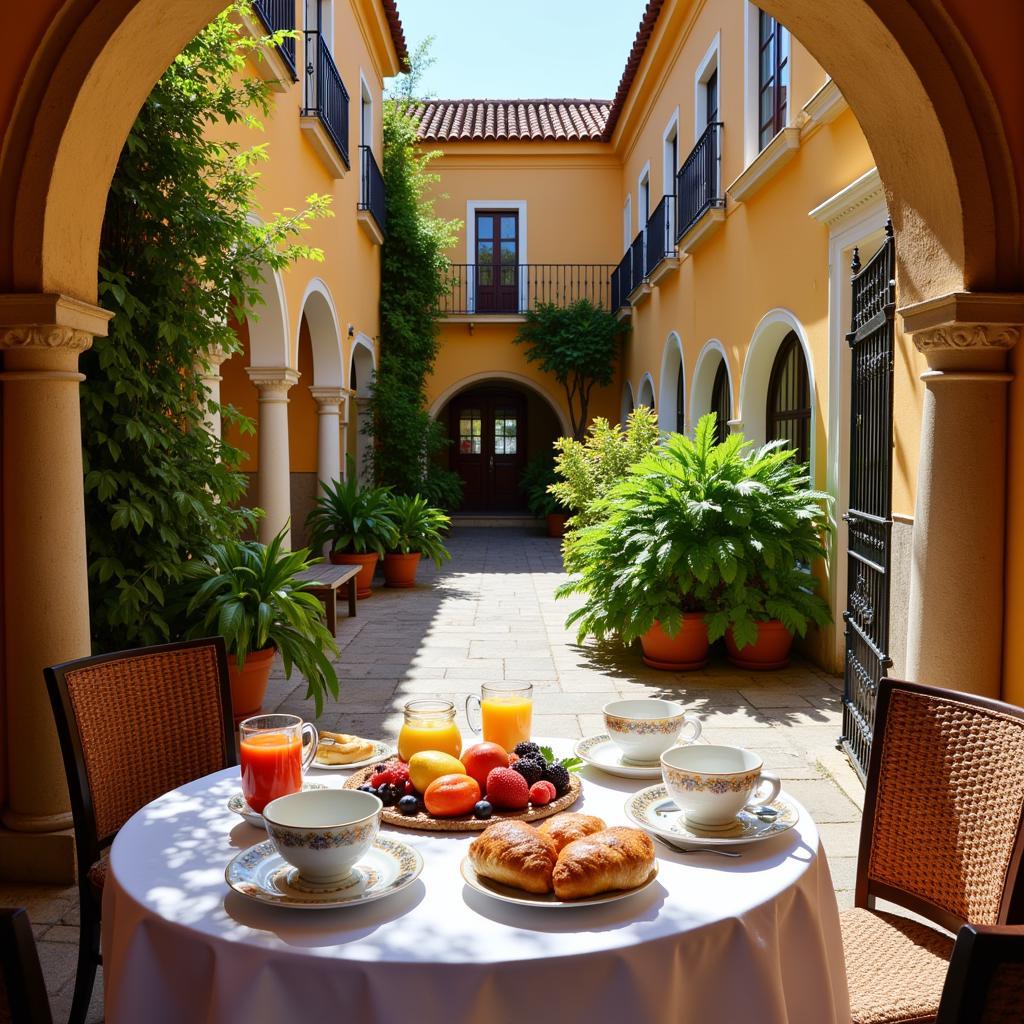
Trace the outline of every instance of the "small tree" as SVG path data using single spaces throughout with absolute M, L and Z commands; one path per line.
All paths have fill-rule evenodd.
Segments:
M 526 319 L 513 341 L 526 345 L 526 359 L 539 364 L 541 370 L 552 374 L 565 390 L 574 439 L 581 439 L 587 426 L 590 397 L 595 386 L 609 386 L 613 381 L 618 341 L 624 329 L 612 314 L 596 306 L 587 299 L 581 299 L 567 306 L 559 306 L 553 303 L 540 303 L 527 313 Z

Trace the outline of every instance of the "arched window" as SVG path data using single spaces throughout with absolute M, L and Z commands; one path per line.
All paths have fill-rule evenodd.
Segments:
M 712 386 L 710 410 L 716 414 L 716 443 L 723 443 L 729 434 L 729 427 L 728 423 L 732 416 L 729 374 L 723 358 L 719 363 Z
M 676 379 L 675 402 L 675 416 L 676 420 L 675 429 L 678 434 L 684 432 L 685 426 L 685 387 L 683 367 L 680 362 L 677 372 Z
M 807 464 L 810 459 L 810 433 L 811 413 L 809 381 L 804 353 L 796 333 L 791 331 L 784 338 L 775 357 L 769 382 L 766 415 L 766 435 L 768 440 L 783 439 L 797 452 L 799 460 Z

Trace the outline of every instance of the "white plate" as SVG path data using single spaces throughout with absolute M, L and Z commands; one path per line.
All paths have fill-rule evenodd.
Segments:
M 346 764 L 325 764 L 320 762 L 314 757 L 310 767 L 325 771 L 350 771 L 367 767 L 379 761 L 394 756 L 396 752 L 395 748 L 381 741 L 371 740 L 374 750 L 372 754 L 365 758 L 358 761 Z
M 606 733 L 581 739 L 575 746 L 574 753 L 588 764 L 610 774 L 626 778 L 641 779 L 658 779 L 662 777 L 660 762 L 644 764 L 625 760 L 622 751 Z
M 636 888 L 603 893 L 593 897 L 574 900 L 559 900 L 554 893 L 542 894 L 533 894 L 478 875 L 469 858 L 461 860 L 460 869 L 462 876 L 468 885 L 477 891 L 500 901 L 531 907 L 562 909 L 614 902 L 632 896 L 645 890 L 656 880 L 658 873 L 657 860 L 648 879 Z
M 356 866 L 348 880 L 334 887 L 310 887 L 303 884 L 296 870 L 283 859 L 271 841 L 262 842 L 240 853 L 230 861 L 225 871 L 225 881 L 235 892 L 261 903 L 303 909 L 327 909 L 359 906 L 398 893 L 417 879 L 423 868 L 423 858 L 412 847 L 398 840 L 378 835 L 368 852 Z
M 776 818 L 762 819 L 745 810 L 738 815 L 733 826 L 723 830 L 705 831 L 687 823 L 682 813 L 668 795 L 666 787 L 662 784 L 646 788 L 628 798 L 624 806 L 626 815 L 634 824 L 671 842 L 688 846 L 717 846 L 740 845 L 768 839 L 793 828 L 799 819 L 799 810 L 784 792 L 769 806 L 778 812 Z
M 228 809 L 242 817 L 246 822 L 259 828 L 264 828 L 264 820 L 262 814 L 254 811 L 246 802 L 241 792 L 236 792 L 227 802 Z M 326 784 L 304 781 L 302 791 L 326 789 Z

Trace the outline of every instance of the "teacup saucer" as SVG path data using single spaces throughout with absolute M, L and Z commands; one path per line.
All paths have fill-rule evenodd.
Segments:
M 236 792 L 227 802 L 228 809 L 241 816 L 245 821 L 254 826 L 260 828 L 264 827 L 263 815 L 254 811 L 246 802 L 241 792 Z M 319 790 L 329 788 L 324 784 L 305 781 L 302 787 L 302 791 Z
M 417 851 L 401 841 L 378 835 L 373 844 L 348 878 L 332 885 L 317 885 L 308 883 L 281 857 L 272 841 L 262 842 L 240 853 L 230 861 L 225 871 L 225 881 L 235 892 L 261 903 L 303 909 L 330 909 L 362 905 L 394 894 L 405 888 L 418 878 L 423 868 L 423 859 Z
M 626 778 L 641 779 L 661 779 L 660 761 L 645 763 L 627 759 L 620 748 L 613 742 L 607 733 L 581 739 L 575 746 L 575 754 L 587 763 L 610 774 Z
M 664 783 L 646 788 L 628 798 L 623 806 L 628 819 L 640 827 L 672 842 L 695 846 L 739 845 L 764 840 L 791 829 L 799 819 L 799 810 L 784 792 L 769 806 L 777 812 L 776 817 L 758 816 L 745 809 L 738 814 L 731 824 L 712 830 L 699 828 L 687 822 L 684 815 L 669 796 Z
M 330 764 L 322 763 L 315 757 L 310 767 L 323 771 L 351 771 L 361 769 L 392 756 L 397 752 L 393 746 L 378 740 L 370 740 L 374 751 L 366 757 L 357 761 L 345 764 Z

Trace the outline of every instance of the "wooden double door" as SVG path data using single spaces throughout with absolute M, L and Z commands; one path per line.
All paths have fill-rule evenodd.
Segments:
M 451 401 L 449 426 L 451 445 L 450 465 L 463 481 L 463 512 L 516 512 L 526 509 L 526 500 L 520 482 L 526 463 L 527 439 L 527 405 L 524 396 L 513 391 L 496 388 L 476 388 L 461 394 Z

